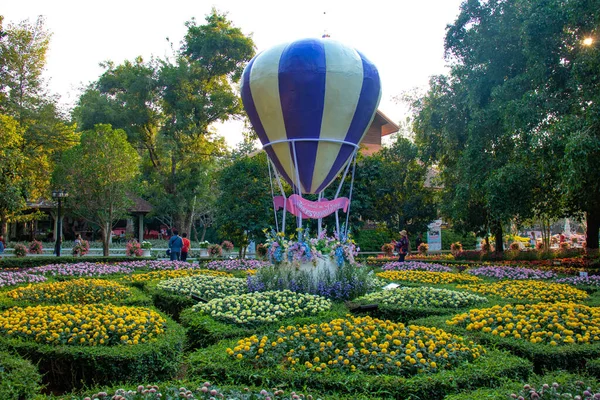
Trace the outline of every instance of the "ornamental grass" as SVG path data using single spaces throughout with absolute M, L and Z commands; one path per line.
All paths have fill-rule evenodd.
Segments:
M 110 302 L 124 299 L 131 296 L 131 290 L 125 286 L 115 282 L 99 279 L 78 279 L 66 281 L 36 284 L 14 289 L 3 294 L 13 300 L 40 303 L 48 303 L 52 304 L 71 303 L 86 304 Z
M 457 287 L 482 294 L 522 300 L 533 301 L 554 302 L 569 301 L 578 302 L 586 299 L 590 296 L 584 291 L 578 289 L 566 284 L 552 283 L 533 280 L 508 280 L 487 284 L 465 285 L 460 285 Z
M 438 288 L 426 287 L 402 287 L 390 290 L 385 290 L 365 295 L 357 300 L 357 302 L 364 303 L 375 303 L 382 305 L 399 307 L 438 308 L 460 308 L 487 301 L 485 297 L 478 296 L 470 293 Z
M 498 336 L 526 340 L 532 343 L 543 343 L 555 346 L 576 343 L 600 343 L 600 308 L 571 303 L 539 303 L 531 305 L 514 305 L 496 306 L 484 309 L 473 309 L 468 312 L 453 317 L 447 324 L 461 326 L 469 330 L 476 330 Z
M 153 281 L 159 281 L 184 277 L 199 275 L 221 276 L 228 277 L 233 277 L 233 274 L 222 271 L 216 271 L 201 269 L 179 269 L 175 270 L 157 270 L 145 273 L 136 274 L 125 276 L 120 280 L 127 283 L 139 283 Z
M 211 316 L 216 319 L 237 324 L 248 325 L 275 322 L 287 317 L 315 315 L 330 309 L 332 304 L 330 300 L 320 296 L 293 292 L 289 290 L 277 291 L 258 292 L 229 296 L 219 299 L 214 299 L 207 303 L 200 303 L 193 307 L 194 311 L 202 312 Z
M 336 319 L 328 323 L 281 327 L 276 333 L 259 338 L 255 335 L 239 340 L 235 348 L 226 350 L 230 357 L 240 360 L 247 360 L 257 368 L 278 366 L 284 369 L 321 373 L 330 370 L 340 370 L 348 372 L 359 370 L 369 373 L 405 376 L 448 369 L 467 361 L 472 361 L 485 352 L 483 348 L 440 329 L 396 323 L 372 318 L 368 316 L 360 317 L 347 316 L 343 319 Z
M 161 315 L 154 311 L 146 308 L 105 305 L 70 305 L 64 304 L 53 306 L 15 307 L 0 313 L 0 334 L 10 338 L 20 338 L 27 341 L 34 341 L 38 343 L 60 345 L 97 346 L 134 345 L 141 343 L 152 342 L 165 331 L 166 321 Z
M 189 295 L 193 294 L 207 300 L 246 293 L 247 289 L 246 279 L 240 278 L 225 277 L 219 276 L 198 275 L 194 276 L 172 279 L 158 282 L 157 289 L 166 291 L 182 295 Z
M 469 283 L 474 283 L 481 282 L 480 278 L 469 275 L 456 273 L 410 270 L 412 271 L 386 271 L 375 274 L 381 278 L 396 281 L 403 281 L 420 283 L 431 284 Z

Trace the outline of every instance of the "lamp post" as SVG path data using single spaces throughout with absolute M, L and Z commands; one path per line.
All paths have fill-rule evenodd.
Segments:
M 60 257 L 61 248 L 62 240 L 62 232 L 61 209 L 61 200 L 67 197 L 68 195 L 67 191 L 61 189 L 59 190 L 54 190 L 52 193 L 52 197 L 58 200 L 57 226 L 57 234 L 55 248 L 56 257 Z

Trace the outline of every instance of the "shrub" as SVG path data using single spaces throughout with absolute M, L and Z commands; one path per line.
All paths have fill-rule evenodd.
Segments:
M 13 248 L 15 257 L 24 257 L 26 256 L 28 251 L 26 246 L 22 244 L 18 243 L 13 246 Z
M 481 258 L 481 253 L 480 251 L 472 250 L 468 250 L 466 251 L 461 251 L 455 254 L 455 258 L 456 260 L 460 260 L 479 261 Z
M 429 247 L 428 244 L 424 243 L 422 243 L 418 246 L 418 250 L 419 254 L 424 255 L 426 255 L 428 251 Z
M 37 369 L 31 362 L 6 352 L 0 350 L 0 398 L 4 400 L 14 400 L 31 399 L 42 389 L 40 385 L 42 378 Z
M 392 257 L 393 256 L 394 246 L 390 243 L 385 243 L 385 244 L 381 246 L 381 250 L 384 254 L 384 255 L 388 257 Z
M 363 251 L 372 252 L 381 251 L 381 243 L 388 243 L 394 238 L 394 234 L 386 228 L 379 228 L 377 229 L 365 229 L 357 231 L 354 238 L 358 247 Z
M 212 257 L 218 257 L 222 256 L 222 248 L 220 245 L 216 244 L 212 244 L 208 246 L 208 255 Z
M 381 278 L 396 281 L 404 281 L 431 284 L 444 284 L 457 283 L 476 282 L 480 282 L 481 279 L 473 276 L 462 274 L 446 272 L 414 271 L 386 271 L 375 274 Z
M 43 246 L 41 242 L 36 240 L 33 240 L 29 245 L 29 246 L 28 250 L 30 254 L 43 254 Z
M 129 241 L 127 244 L 126 251 L 126 255 L 132 257 L 138 257 L 142 256 L 143 252 L 141 245 L 136 241 Z
M 531 280 L 509 280 L 488 284 L 459 285 L 458 288 L 467 290 L 487 295 L 502 297 L 506 297 L 519 300 L 552 302 L 567 301 L 579 301 L 587 299 L 590 296 L 584 291 L 577 289 L 565 284 L 553 283 Z
M 451 229 L 442 229 L 441 240 L 442 238 L 442 250 L 451 250 L 451 246 L 453 243 L 460 242 L 463 248 L 470 249 L 475 249 L 477 243 L 477 239 L 474 233 L 461 234 Z
M 194 311 L 205 313 L 216 319 L 232 323 L 246 325 L 268 323 L 298 315 L 316 315 L 331 308 L 331 302 L 323 297 L 284 290 L 280 291 L 256 292 L 247 294 L 228 296 L 221 299 L 214 299 L 207 303 L 200 303 L 193 307 Z

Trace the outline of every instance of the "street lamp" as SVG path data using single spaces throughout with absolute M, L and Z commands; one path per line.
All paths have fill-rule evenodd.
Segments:
M 60 257 L 62 238 L 62 232 L 61 209 L 61 199 L 68 197 L 67 191 L 61 189 L 59 190 L 54 190 L 52 193 L 52 197 L 58 200 L 57 228 L 57 234 L 55 248 L 56 257 Z

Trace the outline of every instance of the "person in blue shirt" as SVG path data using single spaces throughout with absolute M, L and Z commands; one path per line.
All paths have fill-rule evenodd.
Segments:
M 0 236 L 0 258 L 1 258 L 5 248 L 4 247 L 4 243 L 2 239 L 2 236 Z
M 183 242 L 182 238 L 178 235 L 178 231 L 175 229 L 173 229 L 173 236 L 170 238 L 168 246 L 170 250 L 170 259 L 171 261 L 175 261 L 175 260 L 179 261 L 181 256 L 181 251 L 183 246 Z

